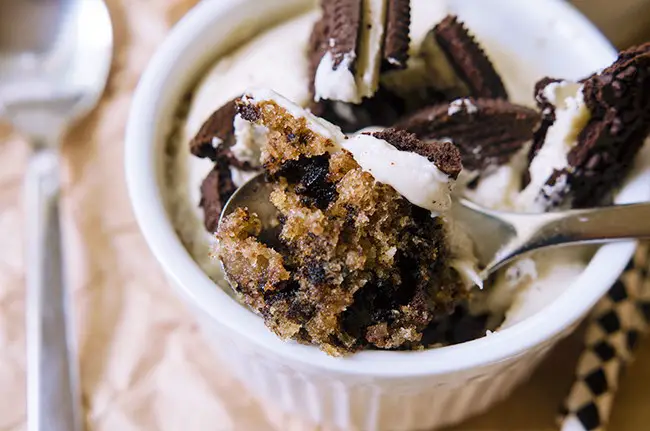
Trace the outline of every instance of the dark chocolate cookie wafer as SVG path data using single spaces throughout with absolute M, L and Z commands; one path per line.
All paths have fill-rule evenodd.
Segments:
M 222 211 L 225 204 L 237 188 L 232 180 L 229 161 L 224 158 L 220 158 L 215 164 L 213 169 L 204 180 L 201 186 L 201 200 L 199 205 L 203 209 L 204 215 L 204 224 L 206 229 L 210 232 L 215 232 L 217 228 L 218 222 Z
M 437 168 L 455 180 L 460 173 L 463 167 L 461 160 L 461 154 L 458 148 L 451 142 L 447 140 L 423 142 L 414 134 L 399 129 L 392 128 L 379 132 L 372 133 L 372 136 L 385 141 L 402 151 L 406 151 L 413 152 L 425 157 L 435 164 Z
M 232 178 L 232 168 L 244 171 L 251 171 L 256 170 L 247 162 L 243 162 L 236 158 L 230 149 L 235 143 L 235 132 L 234 119 L 237 113 L 235 99 L 233 99 L 217 110 L 206 120 L 195 137 L 190 141 L 190 150 L 196 157 L 209 158 L 215 162 L 213 169 L 204 180 L 201 186 L 201 198 L 200 205 L 204 212 L 204 223 L 207 230 L 211 232 L 215 231 L 223 207 L 236 188 Z
M 650 132 L 650 52 L 629 57 L 624 56 L 611 67 L 586 82 L 584 89 L 585 102 L 592 113 L 592 119 L 581 133 L 578 145 L 568 154 L 568 161 L 573 170 L 570 183 L 574 207 L 586 207 L 599 204 L 602 196 L 606 195 L 623 180 L 631 167 L 634 159 Z
M 584 85 L 582 91 L 585 103 L 591 115 L 589 120 L 578 136 L 577 142 L 567 155 L 568 167 L 561 170 L 555 170 L 540 192 L 539 199 L 548 207 L 556 206 L 568 202 L 575 208 L 589 207 L 599 205 L 624 178 L 631 168 L 634 159 L 650 132 L 650 55 L 647 44 L 621 53 L 615 63 L 601 72 L 583 81 Z
M 382 71 L 397 69 L 403 69 L 407 67 L 407 63 L 409 56 L 411 12 L 410 0 L 386 0 L 386 27 L 384 37 Z
M 491 166 L 497 166 L 507 163 L 513 155 L 521 149 L 524 144 L 532 139 L 534 130 L 540 119 L 539 113 L 524 106 L 516 105 L 501 99 L 483 99 L 463 98 L 449 103 L 441 104 L 423 109 L 399 121 L 394 127 L 415 133 L 422 141 L 451 139 L 461 152 L 463 165 L 467 170 L 480 172 Z
M 309 41 L 308 50 L 308 57 L 309 77 L 310 79 L 309 86 L 312 97 L 315 93 L 314 85 L 315 75 L 320 61 L 327 49 L 327 35 L 329 31 L 327 22 L 324 17 L 317 21 L 313 26 Z
M 234 118 L 236 114 L 235 99 L 233 99 L 214 112 L 204 123 L 194 138 L 190 141 L 190 149 L 191 153 L 198 157 L 216 160 L 217 156 L 218 150 L 232 146 L 234 143 Z
M 455 16 L 449 15 L 432 30 L 437 43 L 458 76 L 468 88 L 471 96 L 479 98 L 498 98 L 507 99 L 508 95 L 500 76 L 481 47 L 464 25 Z
M 536 83 L 534 91 L 535 93 L 535 99 L 542 114 L 542 120 L 539 126 L 535 132 L 529 158 L 532 159 L 537 153 L 543 144 L 548 130 L 556 120 L 555 107 L 547 98 L 544 91 L 548 85 L 561 82 L 561 80 L 546 77 Z
M 322 2 L 323 18 L 326 22 L 323 25 L 327 30 L 326 36 L 327 40 L 327 50 L 332 53 L 334 69 L 338 68 L 346 57 L 352 55 L 353 60 L 350 66 L 350 70 L 354 71 L 356 67 L 356 54 L 358 51 L 359 35 L 362 17 L 362 1 L 358 0 L 330 0 Z

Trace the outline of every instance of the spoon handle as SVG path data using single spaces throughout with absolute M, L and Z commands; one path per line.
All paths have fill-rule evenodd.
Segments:
M 539 238 L 554 244 L 602 242 L 608 242 L 616 240 L 650 238 L 650 203 L 639 203 L 570 211 L 550 222 L 540 231 Z
M 28 385 L 27 389 L 28 399 L 28 431 L 80 431 L 79 403 L 77 374 L 70 321 L 72 316 L 69 312 L 69 298 L 64 282 L 59 211 L 59 177 L 58 156 L 55 150 L 42 147 L 31 156 L 27 171 L 25 193 L 27 228 L 27 254 L 31 267 L 27 274 L 27 306 L 26 315 L 27 337 Z
M 491 241 L 484 241 L 493 246 L 478 250 L 481 262 L 485 262 L 483 273 L 485 277 L 520 255 L 538 249 L 566 245 L 594 243 L 603 243 L 629 239 L 650 238 L 650 203 L 639 203 L 579 210 L 573 210 L 540 214 L 517 214 L 513 213 L 494 215 L 489 212 L 473 210 L 467 213 L 479 218 L 480 223 L 490 223 L 486 238 L 490 239 L 490 233 L 494 236 Z M 509 238 L 504 244 L 502 238 Z

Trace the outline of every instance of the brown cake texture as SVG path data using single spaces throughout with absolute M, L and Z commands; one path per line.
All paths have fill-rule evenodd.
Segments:
M 448 265 L 449 251 L 441 218 L 432 218 L 429 212 L 413 205 L 388 185 L 376 182 L 372 175 L 362 170 L 350 153 L 340 147 L 339 143 L 344 137 L 333 132 L 328 136 L 315 128 L 309 113 L 297 116 L 275 101 L 245 97 L 237 103 L 242 117 L 270 128 L 268 147 L 264 151 L 264 165 L 268 180 L 272 182 L 271 202 L 277 209 L 281 228 L 276 244 L 260 241 L 262 226 L 257 216 L 242 208 L 225 217 L 217 232 L 219 243 L 218 252 L 230 281 L 245 303 L 262 316 L 267 326 L 280 337 L 315 344 L 330 355 L 342 355 L 366 348 L 393 349 L 417 349 L 423 346 L 422 336 L 425 329 L 448 316 L 469 293 L 456 272 Z
M 590 113 L 590 119 L 578 136 L 577 143 L 568 154 L 568 167 L 554 172 L 540 192 L 540 199 L 550 207 L 568 204 L 576 209 L 601 205 L 621 183 L 632 167 L 634 159 L 650 134 L 650 42 L 622 52 L 611 66 L 581 81 L 585 103 Z M 544 120 L 536 135 L 529 159 L 533 160 L 536 154 L 545 142 L 547 130 L 555 120 L 553 107 L 541 94 L 545 87 L 560 80 L 545 78 L 538 83 L 536 90 L 538 104 L 544 113 Z

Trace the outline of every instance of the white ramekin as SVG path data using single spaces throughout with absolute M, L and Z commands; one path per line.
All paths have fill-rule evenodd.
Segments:
M 239 305 L 204 274 L 182 245 L 165 210 L 162 195 L 163 149 L 179 101 L 209 64 L 220 54 L 239 45 L 263 28 L 284 18 L 289 11 L 306 10 L 312 2 L 308 0 L 220 0 L 202 2 L 177 25 L 155 55 L 137 88 L 126 135 L 126 173 L 130 195 L 137 219 L 148 244 L 174 287 L 191 305 L 215 349 L 253 393 L 262 400 L 317 423 L 333 425 L 346 429 L 377 429 L 398 430 L 432 428 L 455 423 L 485 410 L 509 394 L 514 387 L 523 382 L 554 344 L 571 331 L 620 274 L 634 250 L 635 242 L 625 242 L 602 247 L 577 281 L 544 310 L 520 323 L 490 336 L 454 346 L 420 352 L 363 352 L 348 358 L 331 358 L 313 347 L 283 342 L 266 329 L 261 319 Z M 478 0 L 453 0 L 462 17 L 481 37 L 496 38 L 521 59 L 543 65 L 542 74 L 579 78 L 611 62 L 615 55 L 611 46 L 595 28 L 562 0 L 490 0 L 489 7 L 480 7 Z M 617 198 L 619 202 L 646 201 L 650 196 L 650 170 L 645 163 L 627 184 Z

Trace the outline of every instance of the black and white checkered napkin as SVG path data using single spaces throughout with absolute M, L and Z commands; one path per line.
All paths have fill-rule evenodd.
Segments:
M 588 319 L 588 325 L 585 336 L 585 347 L 578 361 L 575 381 L 561 408 L 559 424 L 562 431 L 579 431 L 604 430 L 607 426 L 615 394 L 617 390 L 621 374 L 632 360 L 635 347 L 639 339 L 648 329 L 650 322 L 650 279 L 648 275 L 650 268 L 650 243 L 642 243 L 637 249 L 634 257 L 619 280 L 599 302 Z

